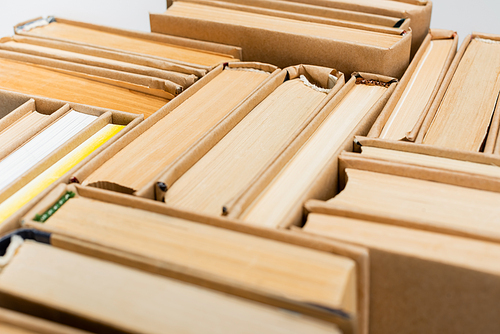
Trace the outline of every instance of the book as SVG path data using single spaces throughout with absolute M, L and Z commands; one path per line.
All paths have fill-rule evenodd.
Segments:
M 0 332 L 8 334 L 87 334 L 88 332 L 73 328 L 33 316 L 18 312 L 5 308 L 0 308 Z
M 333 198 L 327 201 L 327 206 L 333 210 L 339 210 L 365 216 L 380 221 L 417 228 L 435 230 L 452 234 L 464 235 L 474 238 L 498 241 L 500 236 L 498 229 L 500 213 L 497 204 L 500 199 L 500 193 L 470 188 L 413 178 L 347 168 L 346 173 L 347 183 L 345 188 Z
M 401 86 L 405 82 L 403 87 L 394 93 L 394 100 L 388 102 L 388 112 L 383 114 L 385 120 L 384 124 L 379 124 L 383 127 L 378 135 L 380 139 L 399 140 L 406 140 L 415 141 L 416 133 L 422 122 L 426 112 L 434 98 L 446 72 L 456 48 L 456 42 L 454 38 L 440 39 L 436 38 L 424 43 L 420 52 L 412 62 L 416 62 L 412 71 L 408 71 L 402 81 Z
M 427 154 L 423 154 L 408 152 L 397 150 L 374 147 L 363 145 L 361 148 L 361 154 L 368 158 L 379 159 L 388 161 L 408 164 L 435 168 L 485 176 L 493 178 L 500 178 L 500 166 L 496 165 L 492 162 L 488 163 L 483 163 L 461 160 L 454 159 Z
M 46 23 L 31 29 L 23 29 L 22 35 L 41 37 L 97 46 L 104 48 L 112 49 L 139 54 L 143 54 L 178 62 L 182 64 L 195 65 L 206 67 L 212 67 L 225 62 L 237 60 L 230 55 L 167 43 L 143 38 L 124 32 L 120 33 L 117 31 L 112 32 L 87 25 L 76 24 L 69 21 L 53 19 Z
M 500 67 L 500 42 L 476 37 L 468 44 L 462 57 L 457 59 L 458 65 L 448 86 L 445 95 L 440 103 L 435 115 L 429 114 L 432 120 L 429 127 L 422 132 L 421 139 L 423 144 L 468 151 L 480 151 L 486 139 L 497 101 L 500 88 L 500 80 L 495 73 Z
M 107 124 L 105 126 L 52 165 L 34 178 L 21 188 L 0 203 L 0 224 L 6 220 L 18 210 L 20 209 L 48 187 L 59 179 L 94 151 L 105 143 L 125 127 L 121 125 Z
M 164 13 L 167 15 L 208 20 L 224 23 L 233 23 L 237 22 L 249 27 L 266 29 L 301 34 L 315 35 L 321 37 L 334 38 L 355 43 L 362 43 L 382 48 L 389 48 L 403 38 L 399 35 L 395 34 L 385 34 L 330 25 L 320 24 L 258 14 L 249 12 L 214 7 L 207 4 L 202 4 L 184 1 L 177 1 Z
M 306 4 L 275 0 L 225 0 L 221 1 L 211 0 L 182 0 L 187 2 L 203 4 L 222 8 L 238 10 L 260 14 L 292 19 L 303 21 L 327 24 L 358 29 L 382 32 L 393 32 L 400 33 L 404 30 L 408 30 L 410 21 L 405 18 L 363 13 L 357 11 L 341 10 L 333 8 L 328 8 Z
M 310 117 L 314 117 L 317 113 L 331 97 L 327 93 L 328 89 L 312 86 L 305 76 L 288 80 L 280 85 L 252 110 L 207 153 L 201 158 L 186 172 L 171 185 L 165 195 L 165 202 L 169 205 L 197 212 L 215 215 L 222 215 L 225 204 L 244 190 L 261 171 L 282 151 L 285 146 L 307 123 Z
M 190 284 L 152 274 L 36 242 L 27 240 L 18 247 L 16 252 L 0 273 L 0 294 L 16 301 L 18 309 L 25 310 L 35 309 L 49 319 L 57 319 L 93 332 L 107 332 L 114 331 L 148 333 L 182 332 L 187 333 L 217 333 L 222 332 L 263 333 L 338 333 L 334 325 L 295 313 L 285 312 L 278 308 L 246 300 Z
M 0 190 L 4 189 L 11 183 L 20 177 L 34 166 L 68 141 L 74 136 L 88 126 L 98 118 L 97 116 L 86 114 L 71 110 L 63 116 L 19 148 L 0 161 Z
M 168 33 L 176 36 L 213 42 L 234 44 L 242 47 L 244 60 L 267 62 L 283 68 L 300 64 L 311 64 L 334 68 L 344 73 L 359 71 L 381 74 L 399 78 L 408 65 L 411 45 L 411 35 L 401 30 L 388 32 L 373 31 L 366 29 L 360 29 L 262 14 L 247 11 L 211 6 L 209 2 L 198 3 L 183 1 L 175 1 L 164 14 L 150 14 L 151 29 L 155 32 Z M 199 25 L 205 26 L 203 30 L 193 28 Z M 352 57 L 342 57 L 349 53 Z M 330 50 L 343 50 L 337 53 Z
M 167 271 L 162 271 L 164 275 L 185 280 L 195 284 L 206 286 L 231 294 L 311 315 L 334 322 L 342 311 L 352 320 L 356 318 L 357 308 L 357 270 L 354 260 L 332 253 L 289 244 L 222 228 L 119 204 L 102 202 L 91 198 L 76 196 L 44 212 L 39 210 L 29 223 L 25 220 L 24 227 L 29 226 L 59 235 L 75 238 L 128 254 L 143 260 L 146 265 L 152 261 Z M 337 310 L 325 314 L 311 309 L 310 305 L 322 309 Z
M 324 168 L 328 166 L 354 130 L 376 103 L 380 103 L 381 99 L 387 92 L 389 84 L 379 82 L 367 80 L 362 78 L 353 78 L 357 83 L 347 83 L 345 87 L 346 92 L 338 92 L 344 95 L 331 110 L 322 123 L 291 159 L 269 183 L 238 218 L 250 224 L 276 228 L 281 225 L 291 211 L 302 210 L 304 196 Z
M 498 260 L 500 253 L 500 247 L 497 242 L 487 242 L 468 238 L 344 217 L 319 213 L 313 205 L 305 205 L 313 213 L 308 215 L 307 222 L 301 232 L 324 236 L 337 241 L 368 247 L 370 251 L 370 333 L 441 333 L 445 332 L 462 333 L 478 332 L 493 333 L 500 329 L 500 323 L 496 311 L 500 294 L 500 268 Z
M 2 151 L 8 147 L 14 142 L 15 142 L 18 136 L 21 136 L 30 130 L 31 127 L 34 126 L 45 119 L 50 117 L 49 116 L 38 112 L 35 110 L 30 110 L 18 119 L 13 123 L 4 129 L 0 131 L 0 149 Z
M 74 72 L 68 71 L 64 72 L 52 68 L 0 58 L 0 88 L 7 90 L 28 94 L 41 96 L 73 102 L 139 114 L 143 114 L 146 118 L 166 104 L 169 100 L 167 98 L 159 97 L 100 82 L 86 78 L 80 77 Z
M 254 71 L 243 68 L 231 68 L 227 67 L 218 74 L 198 91 L 149 128 L 142 133 L 134 140 L 106 161 L 83 180 L 82 184 L 114 189 L 116 184 L 122 189 L 127 189 L 131 193 L 143 187 L 149 182 L 153 181 L 158 174 L 212 128 L 224 119 L 236 106 L 242 102 L 270 76 L 269 72 L 258 70 Z
M 369 13 L 397 17 L 405 17 L 410 19 L 410 26 L 412 30 L 412 55 L 415 54 L 428 33 L 431 19 L 432 9 L 432 2 L 425 0 L 420 1 L 418 0 L 354 0 L 286 0 L 296 3 L 301 3 L 345 10 L 350 10 L 365 13 Z
M 78 64 L 101 68 L 128 73 L 135 74 L 142 76 L 166 80 L 181 86 L 185 90 L 197 80 L 197 76 L 193 74 L 187 74 L 170 70 L 165 70 L 124 61 L 112 59 L 90 54 L 80 53 L 86 50 L 73 47 L 75 51 L 70 51 L 71 47 L 62 43 L 56 44 L 44 43 L 32 38 L 25 37 L 23 38 L 4 38 L 0 40 L 0 49 L 6 51 L 13 52 Z M 73 66 L 73 68 L 81 68 L 86 69 L 87 67 L 79 66 Z M 100 71 L 105 74 L 110 73 L 117 73 L 108 71 Z M 41 60 L 48 63 L 48 60 Z M 120 77 L 127 77 L 124 74 Z M 93 72 L 98 72 L 95 68 Z M 171 93 L 176 93 L 172 89 Z M 39 45 L 33 43 L 45 44 Z M 33 56 L 32 59 L 38 59 Z M 52 64 L 58 62 L 49 62 Z M 69 67 L 69 64 L 63 64 Z

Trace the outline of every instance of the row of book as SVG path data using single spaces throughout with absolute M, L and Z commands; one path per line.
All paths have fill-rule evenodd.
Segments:
M 24 227 L 0 240 L 3 268 L 0 272 L 0 306 L 94 332 L 305 332 L 317 333 L 496 332 L 500 326 L 496 314 L 499 287 L 497 231 L 499 118 L 496 106 L 499 91 L 496 85 L 498 36 L 481 34 L 470 35 L 456 54 L 457 36 L 452 31 L 434 30 L 416 37 L 431 8 L 431 2 L 312 0 L 307 4 L 271 0 L 222 2 L 197 0 L 175 2 L 165 14 L 151 15 L 152 28 L 161 31 L 172 18 L 186 31 L 197 31 L 196 39 L 239 45 L 243 62 L 220 60 L 183 92 L 135 126 L 119 131 L 120 138 L 22 208 L 9 228 Z M 401 42 L 415 45 L 409 67 L 398 62 L 386 73 L 382 60 L 353 40 L 354 31 L 342 30 L 345 41 L 334 47 L 352 55 L 367 54 L 373 71 L 349 73 L 367 68 L 354 57 L 347 65 L 336 58 L 339 68 L 308 57 L 273 38 L 298 36 L 320 25 L 331 35 L 337 27 L 357 29 L 359 34 L 374 39 L 372 32 L 396 35 L 393 30 L 372 25 L 398 21 L 415 33 L 399 37 Z M 285 56 L 271 65 L 254 61 L 268 61 L 252 53 L 259 46 Z M 58 20 L 28 30 L 27 34 L 48 34 L 67 21 Z M 304 37 L 309 49 L 311 55 L 327 44 Z M 288 54 L 315 65 L 288 65 Z M 343 49 L 342 44 L 355 44 L 354 49 Z M 268 25 L 276 18 L 280 27 Z M 6 92 L 10 100 L 20 95 Z M 332 44 L 323 49 L 332 53 Z

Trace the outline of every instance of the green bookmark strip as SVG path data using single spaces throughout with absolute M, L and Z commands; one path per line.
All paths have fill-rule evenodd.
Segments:
M 56 203 L 45 212 L 42 214 L 36 214 L 34 218 L 35 221 L 43 223 L 44 222 L 50 218 L 59 208 L 71 198 L 75 197 L 75 193 L 71 191 L 67 191 Z

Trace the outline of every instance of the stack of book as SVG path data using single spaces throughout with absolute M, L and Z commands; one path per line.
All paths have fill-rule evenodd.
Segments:
M 236 61 L 240 58 L 241 50 L 233 47 L 178 38 L 139 33 L 50 17 L 23 23 L 15 27 L 16 36 L 0 39 L 0 88 L 13 91 L 140 114 L 148 117 L 186 89 L 213 67 L 225 62 Z M 32 84 L 33 77 L 36 77 L 36 85 Z
M 467 37 L 457 53 L 458 36 L 452 30 L 429 30 L 432 2 L 423 0 L 223 0 L 181 0 L 170 3 L 166 13 L 150 15 L 153 34 L 138 33 L 56 18 L 30 21 L 16 26 L 16 36 L 0 39 L 0 101 L 0 221 L 0 309 L 0 329 L 21 331 L 70 332 L 307 333 L 497 333 L 500 329 L 498 314 L 500 291 L 500 209 L 500 114 L 498 108 L 500 61 L 500 36 L 478 33 Z M 35 76 L 39 85 L 29 85 Z

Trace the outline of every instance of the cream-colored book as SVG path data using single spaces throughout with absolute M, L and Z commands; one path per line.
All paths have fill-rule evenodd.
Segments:
M 378 221 L 390 221 L 397 224 L 418 228 L 438 230 L 453 234 L 465 235 L 477 238 L 491 240 L 500 240 L 500 208 L 498 204 L 500 200 L 500 193 L 457 186 L 430 181 L 348 168 L 346 172 L 347 183 L 345 189 L 333 198 L 327 201 L 327 206 L 333 209 L 353 212 L 372 217 Z
M 39 39 L 26 37 L 17 37 L 11 38 L 7 37 L 0 40 L 0 49 L 24 54 L 36 56 L 90 66 L 155 78 L 167 80 L 179 85 L 185 89 L 194 83 L 197 78 L 194 74 L 186 74 L 169 70 L 165 70 L 124 61 L 106 58 L 101 53 L 94 52 L 100 56 L 83 53 L 89 51 L 81 46 L 81 49 L 68 43 L 62 43 L 48 42 L 43 39 Z
M 12 124 L 6 128 L 0 131 L 0 151 L 11 145 L 15 141 L 17 137 L 29 132 L 30 128 L 34 126 L 50 116 L 45 114 L 40 113 L 35 110 L 32 110 L 25 114 Z
M 60 319 L 71 323 L 71 319 L 79 318 L 78 325 L 90 327 L 92 331 L 106 332 L 112 329 L 126 332 L 147 333 L 232 333 L 338 333 L 334 325 L 276 308 L 200 287 L 75 253 L 32 241 L 24 241 L 0 272 L 0 295 L 10 295 L 11 299 L 18 300 L 18 308 L 30 309 L 33 304 L 39 304 L 37 308 L 45 317 Z M 65 317 L 60 314 L 70 314 Z
M 94 185 L 106 188 L 113 188 L 117 186 L 130 192 L 136 191 L 152 181 L 167 166 L 184 152 L 190 146 L 228 115 L 232 109 L 244 100 L 260 85 L 271 76 L 269 72 L 259 70 L 255 71 L 237 67 L 224 69 L 202 88 L 139 136 L 89 175 L 83 182 L 84 185 Z
M 7 90 L 28 94 L 41 96 L 117 110 L 139 114 L 143 114 L 147 117 L 167 103 L 168 99 L 101 82 L 82 77 L 69 71 L 62 71 L 52 68 L 0 58 L 0 88 Z
M 171 269 L 171 277 L 189 277 L 189 282 L 214 287 L 221 291 L 302 312 L 315 312 L 308 309 L 310 305 L 343 312 L 355 320 L 357 311 L 357 276 L 355 260 L 327 252 L 306 248 L 205 224 L 117 204 L 107 203 L 84 197 L 69 198 L 47 219 L 44 212 L 37 212 L 35 219 L 25 225 L 57 234 L 88 241 L 94 244 L 129 254 L 148 263 L 152 260 L 161 268 Z M 320 312 L 315 314 L 318 318 L 328 316 L 330 321 L 335 322 L 335 313 L 325 315 Z
M 500 329 L 500 320 L 497 312 L 500 296 L 500 244 L 491 242 L 487 242 L 432 232 L 335 216 L 314 213 L 309 215 L 303 231 L 331 238 L 335 240 L 368 247 L 370 251 L 370 334 L 405 333 L 497 333 Z M 307 207 L 315 212 L 314 207 Z
M 40 318 L 4 308 L 0 308 L 0 332 L 4 334 L 90 334 L 88 332 L 63 325 Z
M 239 218 L 251 224 L 270 227 L 278 227 L 290 211 L 302 206 L 303 195 L 309 188 L 317 176 L 341 147 L 351 133 L 371 109 L 382 97 L 386 93 L 388 86 L 358 83 L 353 85 L 339 103 L 333 109 L 314 133 L 282 170 L 269 184 Z
M 313 88 L 305 77 L 286 81 L 279 86 L 258 105 L 204 156 L 172 185 L 165 195 L 165 202 L 170 205 L 181 208 L 214 215 L 222 215 L 224 205 L 242 191 L 272 160 L 284 147 L 294 134 L 302 128 L 307 119 L 313 115 L 327 100 L 327 90 Z
M 402 39 L 401 35 L 395 34 L 389 34 L 377 32 L 323 24 L 296 20 L 285 18 L 242 11 L 222 8 L 201 4 L 182 1 L 177 1 L 167 10 L 166 15 L 205 20 L 222 23 L 238 24 L 248 27 L 292 33 L 303 35 L 309 35 L 327 38 L 333 38 L 354 43 L 361 43 L 382 48 L 389 48 Z
M 63 157 L 46 169 L 42 171 L 35 177 L 5 199 L 0 198 L 0 223 L 2 223 L 17 211 L 46 189 L 56 182 L 74 167 L 113 137 L 125 127 L 121 125 L 108 124 L 94 134 Z
M 0 191 L 4 189 L 10 184 L 43 160 L 74 137 L 80 132 L 97 120 L 98 116 L 83 113 L 73 110 L 71 110 L 42 131 L 26 143 L 0 161 Z
M 452 49 L 455 44 L 453 39 L 436 39 L 430 41 L 410 78 L 397 103 L 386 122 L 379 137 L 383 139 L 398 140 L 404 140 L 415 127 L 420 119 L 427 105 L 432 102 L 431 97 L 433 93 L 437 90 L 438 79 L 442 76 L 443 69 L 449 59 Z
M 361 155 L 370 158 L 388 161 L 413 165 L 429 167 L 445 170 L 461 172 L 472 174 L 485 176 L 500 179 L 500 166 L 492 163 L 482 163 L 459 160 L 431 155 L 408 152 L 391 149 L 387 149 L 374 147 L 363 145 L 361 148 Z
M 497 74 L 500 67 L 500 42 L 476 37 L 469 44 L 456 70 L 429 128 L 424 135 L 422 143 L 426 144 L 468 151 L 479 151 L 485 141 L 497 102 L 500 85 L 500 79 Z
M 42 37 L 80 43 L 130 52 L 137 54 L 139 53 L 162 58 L 169 60 L 178 61 L 182 63 L 195 64 L 208 67 L 215 66 L 224 62 L 236 60 L 233 57 L 219 53 L 207 51 L 160 42 L 94 29 L 88 26 L 84 26 L 54 21 L 44 25 L 23 32 L 23 35 Z

